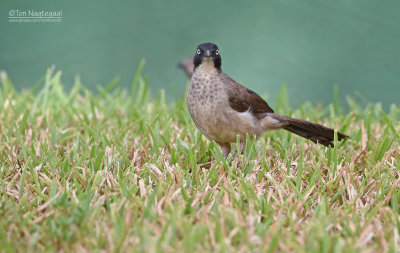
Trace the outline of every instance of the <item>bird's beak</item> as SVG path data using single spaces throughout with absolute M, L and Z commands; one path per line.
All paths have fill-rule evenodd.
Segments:
M 208 49 L 205 53 L 206 58 L 207 57 L 210 57 L 211 55 L 211 53 Z

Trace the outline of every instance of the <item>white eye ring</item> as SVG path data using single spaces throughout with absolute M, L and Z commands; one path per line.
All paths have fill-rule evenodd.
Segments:
M 196 53 L 197 51 L 197 54 L 199 54 L 201 53 L 200 49 L 197 49 Z
M 217 55 L 219 55 L 219 50 L 217 49 L 215 53 Z

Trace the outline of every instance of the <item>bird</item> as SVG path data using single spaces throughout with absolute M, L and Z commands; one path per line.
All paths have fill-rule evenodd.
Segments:
M 267 131 L 273 130 L 284 129 L 298 135 L 325 146 L 334 146 L 334 134 L 335 130 L 319 124 L 274 113 L 274 111 L 263 98 L 253 91 L 237 82 L 222 71 L 221 66 L 221 56 L 219 48 L 216 44 L 209 42 L 199 44 L 193 58 L 194 66 L 186 99 L 189 112 L 194 123 L 201 133 L 210 140 L 214 141 L 218 144 L 223 155 L 226 159 L 231 150 L 231 143 L 235 143 L 239 135 L 242 153 L 245 145 L 246 135 L 257 138 Z M 339 141 L 350 137 L 337 131 L 337 138 Z
M 178 64 L 177 66 L 184 71 L 188 79 L 190 79 L 193 73 L 194 66 L 193 61 L 193 57 L 187 57 L 179 63 Z

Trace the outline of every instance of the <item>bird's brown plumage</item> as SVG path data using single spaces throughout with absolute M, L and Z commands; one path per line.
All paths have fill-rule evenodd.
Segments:
M 183 70 L 188 78 L 190 79 L 193 73 L 194 66 L 193 61 L 193 57 L 189 57 L 185 59 L 178 64 L 178 67 Z
M 240 84 L 231 78 L 222 71 L 220 74 L 221 81 L 224 82 L 227 87 L 229 102 L 230 106 L 235 110 L 239 112 L 243 112 L 249 110 L 255 115 L 257 114 L 269 112 L 274 113 L 273 109 L 268 105 L 266 101 L 253 91 Z
M 230 151 L 230 143 L 235 142 L 238 136 L 243 145 L 247 134 L 251 136 L 259 136 L 264 132 L 270 130 L 284 129 L 306 138 L 314 142 L 327 146 L 333 146 L 335 130 L 319 124 L 274 113 L 273 109 L 256 93 L 235 81 L 223 72 L 221 68 L 221 59 L 218 47 L 212 43 L 203 43 L 198 46 L 193 62 L 194 64 L 194 71 L 191 78 L 191 83 L 187 97 L 187 102 L 190 114 L 194 122 L 200 131 L 208 138 L 217 142 L 226 156 Z M 338 140 L 346 139 L 348 136 L 338 132 L 337 133 Z
M 232 109 L 239 112 L 251 111 L 254 116 L 259 120 L 267 116 L 269 116 L 282 122 L 287 122 L 287 125 L 283 127 L 285 129 L 317 143 L 319 143 L 325 146 L 333 146 L 334 130 L 316 123 L 312 123 L 304 120 L 291 118 L 283 115 L 275 114 L 272 108 L 267 103 L 267 102 L 256 93 L 237 82 L 221 71 L 220 76 L 222 81 L 227 87 L 229 102 Z M 341 140 L 348 137 L 348 136 L 338 132 L 338 140 Z

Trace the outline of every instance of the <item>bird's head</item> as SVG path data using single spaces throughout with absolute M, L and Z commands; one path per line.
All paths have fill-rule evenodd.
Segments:
M 221 69 L 221 57 L 220 55 L 218 46 L 213 43 L 201 43 L 197 48 L 194 57 L 193 61 L 194 65 L 194 68 L 196 68 L 202 64 L 213 64 L 216 69 L 219 70 Z

